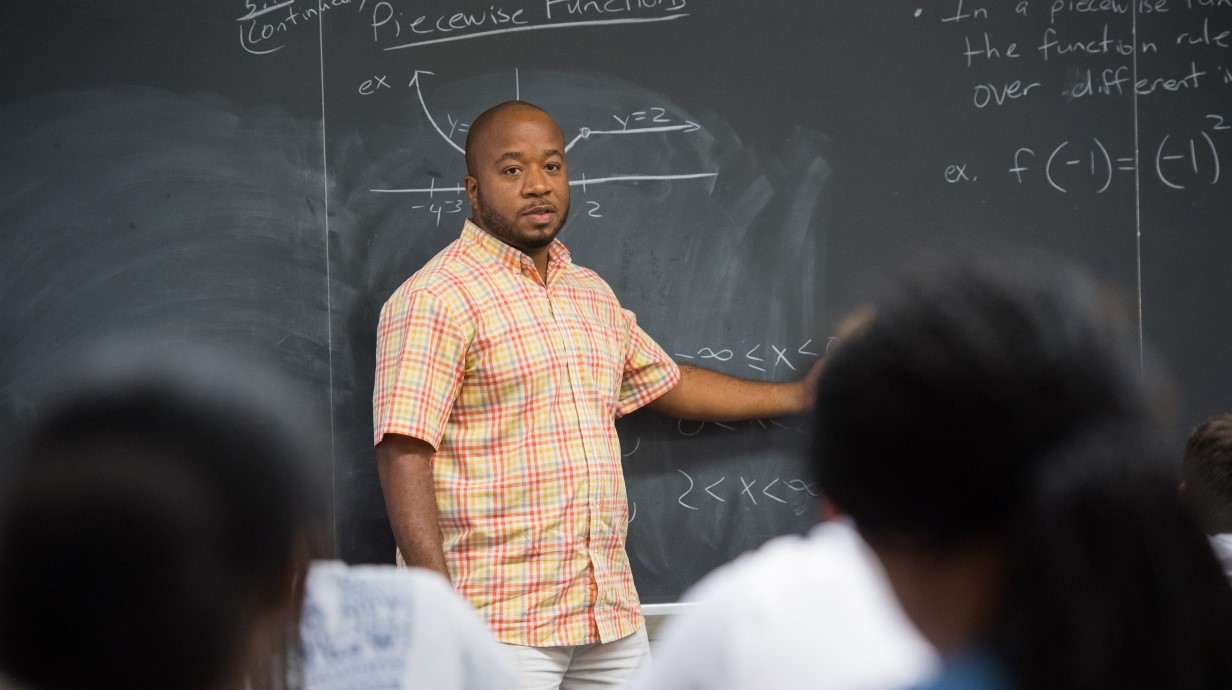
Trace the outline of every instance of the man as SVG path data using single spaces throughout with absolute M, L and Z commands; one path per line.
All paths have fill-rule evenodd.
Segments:
M 1207 420 L 1195 429 L 1188 440 L 1183 454 L 1181 493 L 1196 512 L 1203 529 L 1208 534 L 1213 548 L 1221 563 L 1226 576 L 1232 581 L 1232 413 L 1226 413 Z
M 440 571 L 485 616 L 493 633 L 516 653 L 528 687 L 556 688 L 585 683 L 622 685 L 646 655 L 647 642 L 625 550 L 627 507 L 614 419 L 645 405 L 672 416 L 714 421 L 769 417 L 807 411 L 818 366 L 801 382 L 779 384 L 745 381 L 701 369 L 677 366 L 640 328 L 598 275 L 571 262 L 568 251 L 556 238 L 570 211 L 564 133 L 546 111 L 516 100 L 496 106 L 474 120 L 467 137 L 465 187 L 474 213 L 456 240 L 392 294 L 381 313 L 374 405 L 378 468 L 397 545 L 406 562 Z

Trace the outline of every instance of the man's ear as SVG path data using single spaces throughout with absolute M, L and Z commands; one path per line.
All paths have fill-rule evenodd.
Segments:
M 464 177 L 464 185 L 466 193 L 473 210 L 478 208 L 477 198 L 478 192 L 478 180 L 469 174 Z

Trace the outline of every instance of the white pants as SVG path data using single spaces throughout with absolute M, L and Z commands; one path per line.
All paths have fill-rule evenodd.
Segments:
M 592 688 L 623 688 L 630 685 L 643 665 L 649 660 L 649 646 L 646 631 L 644 627 L 633 634 L 612 642 L 573 646 L 535 647 L 505 644 L 520 671 L 518 690 L 588 690 Z

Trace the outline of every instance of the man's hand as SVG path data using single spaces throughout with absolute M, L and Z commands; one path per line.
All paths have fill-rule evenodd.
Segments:
M 810 411 L 814 408 L 816 400 L 818 382 L 820 378 L 825 365 L 826 359 L 823 357 L 816 360 L 810 367 L 803 378 L 798 383 L 801 389 L 801 411 L 806 412 Z

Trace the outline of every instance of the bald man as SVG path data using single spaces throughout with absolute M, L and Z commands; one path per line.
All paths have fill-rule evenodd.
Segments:
M 648 654 L 643 620 L 625 549 L 628 510 L 614 420 L 645 405 L 671 416 L 702 421 L 729 421 L 801 413 L 810 408 L 819 364 L 801 382 L 777 383 L 746 381 L 702 369 L 677 365 L 637 324 L 599 275 L 575 264 L 557 236 L 568 217 L 570 198 L 563 131 L 548 113 L 529 103 L 511 100 L 486 111 L 474 121 L 467 136 L 465 188 L 473 211 L 460 236 L 400 287 L 381 309 L 373 409 L 378 471 L 401 560 L 445 574 L 485 618 L 496 638 L 509 646 L 523 672 L 525 688 L 615 687 L 626 683 Z

